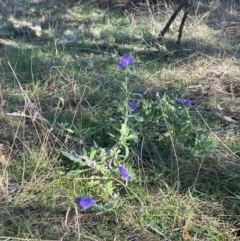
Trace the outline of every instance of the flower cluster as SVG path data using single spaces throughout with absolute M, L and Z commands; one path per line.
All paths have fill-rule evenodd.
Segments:
M 184 100 L 184 99 L 180 97 L 181 98 L 179 98 L 176 100 L 177 104 L 183 104 L 188 107 L 191 106 L 192 102 L 192 101 L 188 99 L 186 100 Z
M 131 179 L 131 177 L 128 173 L 126 169 L 123 165 L 121 165 L 118 170 L 118 171 L 121 176 L 122 180 L 126 181 L 130 181 Z
M 120 61 L 118 62 L 118 66 L 122 69 L 124 69 L 129 65 L 133 64 L 133 57 L 129 55 L 124 55 Z

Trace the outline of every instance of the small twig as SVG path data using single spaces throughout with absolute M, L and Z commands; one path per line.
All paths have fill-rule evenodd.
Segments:
M 177 170 L 177 179 L 178 183 L 177 183 L 178 185 L 178 189 L 180 186 L 180 171 L 178 158 L 177 153 L 175 148 L 174 143 L 173 137 L 170 131 L 165 117 L 164 116 L 163 114 L 165 125 L 166 123 L 167 130 L 169 134 L 173 149 L 173 152 L 176 160 Z
M 44 118 L 40 116 L 41 117 L 38 117 L 36 116 L 40 114 L 36 112 L 34 115 L 34 116 L 27 115 L 24 113 L 20 111 L 17 112 L 10 113 L 6 113 L 6 115 L 18 117 L 25 117 L 29 118 L 33 121 L 35 121 L 37 119 L 41 120 L 42 121 L 43 121 L 49 125 L 51 125 L 49 121 Z
M 224 143 L 223 142 L 212 130 L 207 123 L 203 117 L 198 110 L 197 108 L 196 110 L 202 120 L 206 126 L 210 131 L 219 141 L 232 155 L 238 159 L 240 159 L 238 155 L 237 155 Z
M 71 210 L 70 206 L 67 210 L 65 217 L 65 219 L 64 224 L 67 229 L 69 229 L 68 224 L 68 219 L 69 213 Z
M 5 236 L 0 236 L 0 240 L 4 240 L 5 241 L 9 240 L 9 241 L 13 240 L 26 241 L 60 241 L 58 240 L 48 240 L 36 239 L 22 238 L 11 237 Z
M 193 187 L 194 190 L 200 173 L 200 171 L 202 167 L 203 162 L 205 158 L 205 154 L 204 154 L 201 161 L 200 165 L 198 169 L 197 175 L 194 182 Z

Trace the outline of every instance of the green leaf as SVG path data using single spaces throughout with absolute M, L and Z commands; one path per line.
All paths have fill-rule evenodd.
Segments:
M 71 129 L 68 128 L 64 129 L 70 133 L 74 133 L 75 132 Z
M 99 150 L 93 149 L 92 148 L 90 155 L 90 160 L 93 160 L 96 155 L 98 151 Z
M 129 128 L 128 127 L 124 122 L 121 126 L 121 128 L 120 133 L 125 136 L 128 136 L 129 132 Z
M 137 113 L 138 114 L 133 114 L 128 116 L 131 117 L 135 119 L 135 120 L 139 122 L 143 122 L 144 120 L 144 118 Z
M 91 209 L 91 211 L 96 212 L 104 212 L 112 210 L 116 205 L 115 203 L 111 202 L 112 203 L 108 203 L 103 205 L 99 205 L 95 204 Z
M 132 134 L 131 134 L 125 139 L 128 140 L 132 140 L 136 143 L 138 143 L 138 135 L 134 133 Z
M 79 163 L 79 159 L 77 155 L 74 153 L 70 153 L 62 151 L 61 153 L 70 160 L 74 162 Z
M 82 166 L 88 166 L 92 168 L 95 168 L 96 166 L 97 165 L 95 161 L 91 161 L 87 156 L 82 156 L 78 155 L 74 152 L 69 153 L 67 152 L 61 151 L 62 154 L 70 160 L 81 165 Z
M 74 178 L 75 177 L 80 175 L 78 174 L 80 174 L 89 170 L 90 169 L 86 169 L 84 170 L 72 170 L 68 172 L 67 172 L 66 176 L 70 178 Z
M 160 231 L 158 227 L 150 226 L 149 225 L 149 229 L 150 229 L 160 236 L 165 237 L 166 237 L 163 232 Z
M 129 153 L 129 149 L 127 145 L 123 143 L 121 144 L 124 146 L 125 150 L 125 159 L 128 157 Z

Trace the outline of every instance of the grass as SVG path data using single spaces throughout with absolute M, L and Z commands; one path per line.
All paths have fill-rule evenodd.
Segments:
M 239 240 L 240 201 L 239 172 L 239 57 L 238 31 L 224 31 L 224 26 L 239 17 L 239 5 L 233 1 L 231 6 L 221 4 L 222 8 L 211 10 L 209 1 L 203 1 L 203 5 L 194 6 L 185 26 L 181 45 L 176 45 L 177 29 L 182 17 L 177 17 L 170 30 L 156 48 L 157 36 L 172 13 L 172 7 L 160 3 L 153 8 L 146 4 L 137 7 L 132 11 L 121 11 L 117 8 L 101 8 L 93 4 L 34 1 L 10 1 L 2 6 L 0 24 L 0 70 L 0 204 L 0 240 L 155 240 L 213 240 L 220 241 Z M 95 206 L 85 211 L 74 201 L 77 196 L 91 196 L 95 201 Z M 133 55 L 134 63 L 123 71 L 116 65 L 123 54 Z M 117 167 L 123 163 L 132 178 L 127 184 L 119 177 Z M 27 25 L 35 31 L 29 37 L 18 36 L 18 27 Z M 175 104 L 177 97 L 193 100 L 189 109 Z M 138 108 L 130 113 L 127 102 L 137 100 Z M 96 161 L 96 169 L 90 165 Z

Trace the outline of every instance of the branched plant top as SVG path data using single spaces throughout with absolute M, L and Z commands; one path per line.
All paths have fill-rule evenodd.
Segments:
M 184 9 L 184 15 L 183 15 L 181 23 L 179 27 L 179 32 L 177 42 L 179 44 L 181 40 L 183 28 L 188 14 L 189 8 L 191 5 L 193 0 L 182 0 L 180 4 L 179 4 L 177 8 L 173 13 L 163 29 L 160 33 L 159 36 L 159 40 L 161 40 L 165 34 L 169 29 L 170 26 L 175 19 L 179 12 L 183 9 Z

